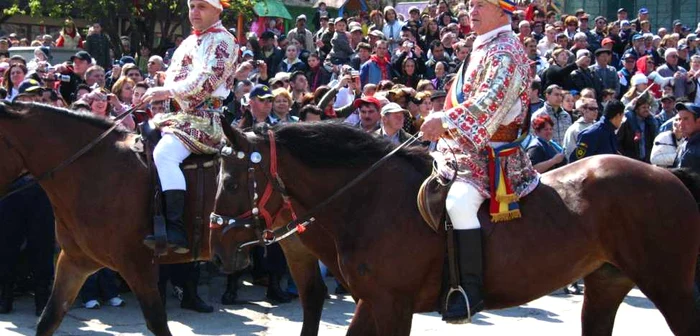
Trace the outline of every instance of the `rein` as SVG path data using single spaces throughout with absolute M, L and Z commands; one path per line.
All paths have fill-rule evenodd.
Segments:
M 113 119 L 114 125 L 112 126 L 95 139 L 89 143 L 73 155 L 52 169 L 34 178 L 34 180 L 0 197 L 0 201 L 1 201 L 13 195 L 28 189 L 37 184 L 44 179 L 49 178 L 55 173 L 66 167 L 74 162 L 92 149 L 109 135 L 113 131 L 119 126 L 122 120 L 135 111 L 138 106 L 135 106 L 124 112 Z M 8 144 L 10 148 L 13 148 L 12 144 L 5 137 L 0 137 Z
M 296 233 L 303 233 L 308 225 L 315 221 L 314 215 L 360 182 L 377 169 L 400 150 L 412 144 L 420 138 L 420 134 L 416 136 L 412 136 L 376 162 L 366 170 L 342 187 L 329 197 L 309 210 L 304 217 L 297 218 L 284 184 L 277 171 L 276 146 L 273 131 L 268 131 L 271 155 L 270 171 L 265 171 L 266 176 L 269 181 L 260 203 L 261 211 L 256 204 L 256 193 L 252 198 L 253 209 L 236 218 L 212 213 L 210 217 L 211 222 L 210 228 L 215 229 L 219 227 L 224 227 L 223 234 L 235 227 L 251 228 L 250 219 L 245 216 L 252 214 L 255 227 L 259 232 L 259 226 L 258 214 L 262 213 L 266 220 L 266 228 L 257 240 L 247 242 L 239 245 L 238 250 L 251 245 L 260 245 L 267 246 L 280 241 Z M 282 194 L 283 206 L 274 217 L 269 216 L 268 212 L 264 209 L 264 205 L 269 198 L 273 188 Z M 271 229 L 272 222 L 283 209 L 291 210 L 292 220 L 288 224 L 275 230 Z M 255 186 L 254 177 L 254 168 L 248 168 L 249 184 Z

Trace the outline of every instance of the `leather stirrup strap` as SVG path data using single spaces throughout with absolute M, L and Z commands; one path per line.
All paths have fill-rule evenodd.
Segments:
M 450 288 L 454 289 L 460 287 L 460 281 L 456 256 L 454 230 L 449 216 L 445 214 L 446 244 L 447 246 L 448 262 L 449 282 Z
M 202 236 L 202 226 L 204 222 L 204 203 L 205 183 L 204 172 L 205 168 L 200 161 L 197 165 L 197 172 L 196 179 L 197 187 L 196 204 L 193 210 L 195 214 L 192 249 L 193 253 L 193 259 L 198 261 L 201 246 Z
M 167 238 L 166 222 L 163 213 L 162 191 L 157 170 L 153 164 L 153 153 L 148 143 L 148 140 L 144 139 L 145 144 L 148 168 L 151 173 L 154 189 L 153 207 L 152 211 L 153 215 L 153 229 L 155 240 L 154 257 L 155 261 L 159 257 L 167 254 L 168 245 Z

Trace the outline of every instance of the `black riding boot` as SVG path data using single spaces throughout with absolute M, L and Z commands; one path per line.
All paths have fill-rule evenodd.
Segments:
M 291 302 L 292 298 L 289 294 L 282 290 L 280 285 L 281 277 L 279 274 L 270 273 L 269 278 L 269 283 L 266 296 L 268 300 L 272 301 L 274 303 L 286 303 Z
M 450 298 L 446 310 L 443 314 L 443 320 L 447 322 L 456 324 L 467 323 L 471 321 L 471 317 L 483 309 L 482 286 L 483 281 L 481 229 L 472 229 L 470 230 L 454 230 L 461 287 L 463 288 L 467 295 L 468 299 L 468 308 L 463 296 L 458 293 L 454 293 Z
M 1 291 L 0 296 L 0 314 L 9 314 L 13 309 L 13 301 L 14 297 L 13 295 L 14 287 L 14 283 L 11 281 L 4 281 L 0 290 Z
M 35 294 L 34 298 L 35 304 L 35 315 L 39 317 L 42 313 L 45 307 L 48 302 L 51 290 L 50 289 L 50 284 L 44 284 L 38 285 L 35 289 Z
M 183 219 L 184 212 L 186 191 L 182 190 L 168 190 L 163 192 L 163 197 L 165 201 L 165 213 L 167 236 L 168 245 L 172 248 L 175 253 L 182 254 L 189 252 L 189 245 L 187 239 L 187 233 L 184 226 Z M 144 243 L 151 248 L 155 247 L 155 235 L 149 235 L 145 238 Z
M 193 268 L 192 266 L 183 284 L 183 294 L 180 308 L 187 309 L 202 313 L 210 313 L 214 311 L 213 307 L 205 302 L 199 297 L 197 288 L 200 276 L 200 272 L 198 267 L 196 264 Z

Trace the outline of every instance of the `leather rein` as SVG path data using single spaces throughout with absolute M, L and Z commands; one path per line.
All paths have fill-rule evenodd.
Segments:
M 36 177 L 30 182 L 4 195 L 0 196 L 0 201 L 1 201 L 13 195 L 33 187 L 41 181 L 52 177 L 53 174 L 61 170 L 74 162 L 92 149 L 108 136 L 113 131 L 120 125 L 122 120 L 135 111 L 138 106 L 135 106 L 124 112 L 113 119 L 114 124 L 110 128 L 106 130 L 99 136 L 86 145 L 77 152 L 67 159 L 63 161 L 55 167 L 47 171 Z M 0 134 L 0 139 L 11 149 L 15 148 L 9 140 Z
M 243 243 L 238 246 L 238 251 L 247 246 L 256 245 L 267 246 L 287 238 L 296 233 L 302 234 L 308 226 L 316 220 L 313 216 L 326 206 L 338 198 L 378 168 L 400 150 L 412 144 L 420 138 L 420 136 L 413 136 L 398 146 L 325 200 L 314 207 L 303 217 L 297 217 L 289 195 L 277 169 L 277 152 L 274 134 L 272 130 L 268 130 L 267 134 L 270 142 L 270 170 L 262 169 L 268 182 L 258 204 L 257 183 L 255 176 L 255 165 L 261 164 L 262 159 L 254 146 L 250 155 L 249 166 L 247 171 L 249 195 L 252 208 L 243 214 L 235 217 L 226 216 L 212 212 L 210 216 L 210 229 L 223 229 L 222 238 L 229 230 L 237 228 L 256 229 L 259 239 Z M 264 208 L 272 195 L 273 190 L 278 192 L 282 198 L 283 205 L 273 216 Z M 290 211 L 292 219 L 288 224 L 277 229 L 272 228 L 275 219 L 285 209 Z M 238 152 L 237 157 L 244 160 L 248 155 L 243 152 Z M 260 221 L 260 215 L 265 221 L 265 227 L 263 230 Z M 224 154 L 222 150 L 222 155 L 227 156 L 232 155 L 231 151 Z

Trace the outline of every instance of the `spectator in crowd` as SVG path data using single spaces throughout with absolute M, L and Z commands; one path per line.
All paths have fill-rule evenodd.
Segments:
M 675 108 L 679 111 L 679 125 L 680 131 L 687 141 L 681 145 L 678 151 L 678 155 L 674 163 L 675 167 L 685 167 L 689 168 L 696 173 L 700 172 L 700 121 L 700 106 L 690 103 L 678 103 Z
M 300 121 L 304 122 L 308 122 L 321 121 L 322 119 L 323 111 L 318 107 L 314 105 L 305 105 L 300 111 Z
M 87 278 L 82 288 L 80 293 L 83 303 L 83 307 L 90 309 L 99 309 L 101 306 L 100 300 L 104 302 L 108 305 L 114 307 L 118 307 L 122 306 L 126 303 L 119 297 L 118 288 L 116 284 L 116 273 L 108 268 L 103 268 Z
M 369 60 L 362 65 L 360 69 L 360 74 L 361 82 L 363 86 L 369 83 L 377 84 L 382 80 L 389 80 L 394 77 L 388 54 L 388 46 L 387 42 L 379 40 L 376 45 L 375 53 L 371 55 Z
M 595 99 L 587 98 L 580 98 L 576 103 L 576 110 L 581 113 L 581 117 L 576 120 L 566 131 L 562 146 L 564 149 L 564 154 L 566 158 L 569 158 L 575 149 L 578 136 L 582 131 L 595 123 L 598 117 L 598 104 Z
M 7 100 L 11 101 L 15 96 L 19 94 L 19 87 L 22 83 L 26 76 L 28 71 L 26 66 L 21 64 L 11 64 L 8 68 L 4 73 L 3 78 L 3 86 L 7 93 Z
M 629 23 L 634 26 L 635 31 L 639 32 L 642 31 L 641 21 L 648 21 L 649 19 L 649 13 L 647 7 L 643 7 L 639 9 L 638 13 L 638 17 L 633 20 Z
M 49 47 L 43 46 L 35 48 L 33 53 L 35 57 L 27 63 L 27 67 L 29 72 L 35 72 L 41 66 L 45 68 L 46 67 L 51 65 L 52 58 L 51 53 Z
M 292 97 L 287 89 L 280 88 L 273 91 L 272 114 L 269 116 L 272 120 L 273 124 L 282 123 L 295 122 L 299 121 L 299 118 L 290 114 L 290 110 L 292 103 Z
M 672 95 L 664 95 L 660 101 L 661 103 L 661 109 L 657 115 L 656 113 L 657 124 L 662 125 L 669 120 L 675 116 L 676 116 L 677 112 L 675 109 L 676 101 L 676 97 Z
M 535 136 L 527 147 L 526 151 L 532 163 L 533 167 L 537 172 L 542 173 L 558 168 L 566 164 L 564 154 L 560 152 L 560 147 L 552 142 L 553 128 L 554 123 L 548 115 L 544 115 L 534 118 L 532 124 Z
M 66 19 L 60 32 L 58 40 L 56 42 L 56 47 L 61 48 L 75 49 L 79 48 L 83 48 L 83 42 L 82 37 L 79 33 L 74 21 L 71 19 Z
M 91 28 L 93 33 L 87 36 L 84 46 L 86 52 L 95 59 L 95 63 L 101 66 L 105 69 L 111 68 L 110 47 L 110 42 L 108 37 L 102 33 L 102 27 L 100 23 L 94 23 Z
M 267 65 L 268 71 L 268 77 L 272 78 L 278 70 L 280 65 L 285 57 L 285 52 L 277 46 L 275 44 L 275 37 L 274 33 L 268 32 L 264 32 L 261 36 L 261 41 L 262 53 L 263 59 Z
M 674 162 L 677 156 L 678 148 L 684 141 L 680 126 L 680 119 L 676 118 L 672 123 L 672 130 L 660 132 L 655 139 L 650 158 L 650 163 L 657 166 L 667 168 L 673 167 Z
M 591 63 L 591 53 L 586 49 L 580 49 L 576 55 L 577 61 L 581 61 L 577 65 L 578 69 L 574 70 L 571 75 L 572 89 L 579 91 L 581 91 L 586 88 L 591 88 L 595 90 L 596 94 L 602 94 L 602 80 L 594 73 L 590 67 Z
M 266 123 L 270 125 L 274 124 L 274 122 L 271 118 L 273 95 L 268 85 L 258 84 L 252 90 L 249 95 L 248 103 L 250 108 L 240 121 L 238 127 L 242 129 L 249 129 L 258 123 Z
M 334 27 L 335 31 L 331 40 L 331 51 L 329 55 L 331 59 L 331 64 L 336 65 L 341 65 L 347 63 L 350 59 L 350 57 L 354 51 L 350 44 L 350 37 L 347 31 L 347 23 L 346 19 L 341 17 L 336 19 Z
M 595 51 L 596 63 L 590 67 L 590 69 L 594 76 L 596 78 L 600 79 L 600 91 L 607 89 L 612 89 L 615 93 L 615 97 L 619 96 L 620 92 L 620 79 L 618 76 L 617 71 L 613 66 L 609 65 L 612 58 L 612 50 L 601 48 Z M 591 88 L 595 88 L 593 85 Z
M 579 135 L 576 144 L 576 148 L 571 154 L 569 158 L 569 163 L 586 157 L 603 154 L 619 154 L 618 149 L 618 140 L 616 134 L 616 130 L 620 128 L 624 116 L 625 106 L 621 101 L 613 100 L 606 105 L 604 110 L 603 117 L 597 122 L 591 126 L 583 130 Z
M 4 58 L 2 57 L 8 58 L 10 57 L 9 48 L 10 48 L 10 44 L 9 40 L 4 38 L 0 38 L 0 58 Z
M 288 32 L 287 37 L 290 40 L 297 40 L 300 44 L 303 52 L 312 52 L 315 48 L 313 40 L 313 34 L 306 28 L 306 24 L 307 20 L 306 15 L 302 14 L 296 18 L 296 26 Z
M 88 68 L 85 72 L 84 79 L 86 85 L 91 88 L 96 85 L 101 88 L 105 88 L 106 83 L 106 79 L 105 70 L 101 67 L 97 65 L 93 65 Z
M 359 110 L 360 121 L 355 126 L 369 133 L 372 133 L 376 131 L 380 128 L 380 121 L 381 117 L 380 112 L 381 108 L 381 104 L 377 98 L 373 97 L 362 97 L 355 100 L 354 104 L 355 108 Z
M 381 115 L 381 127 L 374 132 L 375 136 L 386 139 L 395 144 L 398 145 L 408 140 L 412 136 L 403 129 L 405 115 L 409 112 L 396 103 L 389 103 L 382 107 L 380 115 Z
M 400 35 L 401 28 L 403 24 L 398 18 L 396 10 L 391 6 L 385 6 L 384 11 L 385 24 L 381 29 L 388 42 L 388 48 L 389 53 L 393 53 L 398 47 L 401 40 Z
M 580 59 L 575 63 L 568 63 L 569 57 L 569 53 L 566 49 L 560 48 L 556 48 L 552 54 L 552 60 L 549 67 L 542 73 L 542 77 L 543 87 L 547 87 L 551 85 L 557 85 L 568 90 L 570 90 L 573 86 L 570 77 L 571 73 L 578 68 L 578 64 L 583 64 L 584 60 Z
M 556 45 L 556 38 L 557 32 L 555 27 L 551 25 L 547 25 L 545 28 L 545 33 L 543 38 L 538 41 L 537 48 L 541 56 L 545 56 L 551 53 L 555 49 Z
M 530 85 L 529 98 L 529 111 L 530 115 L 534 114 L 538 110 L 544 106 L 545 102 L 544 100 L 540 98 L 541 94 L 541 81 L 533 80 Z
M 165 70 L 165 66 L 162 56 L 154 55 L 149 58 L 147 65 L 147 70 L 145 73 L 147 74 L 146 79 L 153 80 L 158 80 L 158 73 Z
M 134 90 L 136 84 L 133 80 L 128 77 L 121 77 L 113 86 L 111 92 L 116 96 L 120 103 L 128 108 L 132 105 L 132 101 Z
M 317 10 L 316 10 L 312 19 L 312 24 L 313 24 L 316 31 L 320 30 L 322 18 L 328 18 L 328 15 L 327 6 L 325 2 L 322 1 L 318 3 L 318 5 Z
M 636 58 L 633 54 L 629 53 L 625 53 L 622 58 L 622 69 L 618 70 L 618 75 L 620 86 L 620 90 L 617 98 L 621 98 L 623 94 L 627 93 L 631 85 L 632 76 L 635 74 L 636 62 Z
M 693 81 L 694 78 L 689 77 L 687 70 L 679 66 L 678 65 L 678 58 L 679 58 L 677 49 L 673 48 L 666 49 L 665 58 L 666 63 L 660 66 L 656 71 L 661 77 L 673 77 L 673 81 L 672 83 L 674 96 L 685 99 L 695 90 L 697 85 Z
M 136 64 L 135 64 L 129 63 L 131 64 L 125 64 L 123 68 L 122 69 L 120 78 L 123 77 L 127 77 L 131 79 L 135 82 L 140 82 L 144 80 L 143 74 Z
M 87 70 L 94 63 L 90 53 L 84 51 L 79 51 L 69 60 L 73 63 L 64 64 L 56 68 L 61 75 L 61 78 L 59 90 L 63 98 L 69 103 L 73 102 L 71 95 L 76 92 L 78 85 L 85 83 L 84 77 Z
M 98 87 L 88 94 L 82 97 L 82 100 L 90 106 L 91 112 L 98 116 L 105 118 L 109 118 L 123 113 L 126 109 L 119 100 L 116 95 Z M 132 117 L 127 117 L 122 120 L 121 123 L 127 130 L 134 130 L 136 125 Z
M 322 64 L 319 54 L 314 52 L 309 55 L 307 61 L 308 65 L 308 69 L 306 73 L 307 81 L 309 83 L 309 87 L 310 91 L 315 91 L 319 86 L 327 85 L 330 81 L 331 75 L 328 71 Z
M 165 64 L 170 64 L 170 61 L 174 53 L 184 40 L 183 36 L 181 35 L 176 35 L 175 37 L 174 46 L 168 49 L 165 53 L 163 60 Z
M 649 81 L 645 75 L 640 73 L 636 73 L 631 80 L 631 85 L 627 92 L 623 96 L 621 100 L 624 104 L 628 105 L 632 104 L 634 99 L 638 97 L 644 93 L 645 95 L 649 95 L 649 99 L 646 99 L 649 101 L 652 113 L 657 113 L 659 109 L 658 102 L 653 98 L 649 92 L 644 92 L 647 90 Z
M 625 111 L 625 120 L 623 121 L 617 134 L 618 141 L 621 154 L 634 159 L 649 163 L 654 140 L 658 133 L 658 125 L 655 119 L 651 113 L 651 102 L 653 99 L 650 95 L 644 94 L 634 99 L 631 105 L 634 109 Z
M 280 64 L 278 70 L 280 72 L 286 72 L 291 73 L 296 71 L 300 71 L 304 72 L 307 68 L 305 64 L 299 57 L 299 52 L 298 48 L 294 45 L 290 44 L 286 49 L 286 57 Z
M 572 124 L 572 117 L 565 111 L 561 107 L 563 100 L 562 88 L 559 86 L 555 84 L 548 86 L 545 90 L 546 101 L 543 107 L 534 113 L 531 118 L 532 121 L 541 116 L 548 115 L 553 124 L 553 133 L 551 139 L 559 145 L 563 144 L 565 134 L 567 130 Z

